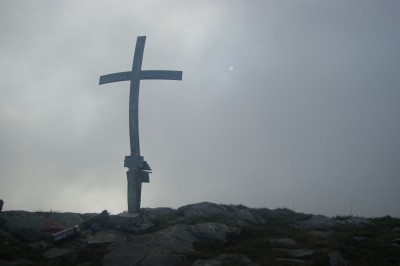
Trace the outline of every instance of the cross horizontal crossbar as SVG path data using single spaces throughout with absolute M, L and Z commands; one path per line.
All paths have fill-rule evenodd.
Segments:
M 152 79 L 175 80 L 182 80 L 182 71 L 148 70 L 142 70 L 140 73 L 140 78 L 141 80 Z M 126 72 L 122 72 L 105 75 L 101 76 L 100 78 L 99 85 L 103 84 L 122 81 L 129 81 L 133 79 L 132 71 L 128 71 Z

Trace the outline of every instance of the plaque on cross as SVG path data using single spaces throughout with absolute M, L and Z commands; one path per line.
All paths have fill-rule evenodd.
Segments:
M 139 36 L 137 39 L 134 55 L 132 70 L 131 71 L 115 73 L 101 76 L 100 78 L 99 85 L 103 84 L 122 81 L 130 81 L 129 112 L 129 122 L 130 142 L 131 154 L 125 157 L 124 166 L 128 168 L 127 174 L 128 186 L 128 213 L 139 213 L 140 209 L 142 181 L 143 182 L 149 183 L 149 173 L 151 173 L 151 169 L 149 165 L 140 154 L 138 118 L 138 104 L 140 80 L 154 79 L 175 80 L 182 80 L 182 71 L 154 70 L 141 70 L 146 36 Z

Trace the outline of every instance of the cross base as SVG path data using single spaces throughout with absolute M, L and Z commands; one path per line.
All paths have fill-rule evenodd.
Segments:
M 140 211 L 141 196 L 142 180 L 140 174 L 141 171 L 138 169 L 131 169 L 127 171 L 127 177 L 128 185 L 127 189 L 128 201 L 128 212 L 131 213 L 138 214 Z

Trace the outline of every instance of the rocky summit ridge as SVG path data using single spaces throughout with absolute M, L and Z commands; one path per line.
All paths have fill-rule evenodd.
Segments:
M 143 265 L 193 265 L 197 266 L 216 265 L 330 265 L 400 265 L 400 219 L 389 217 L 373 218 L 369 219 L 350 216 L 329 218 L 324 216 L 299 213 L 286 209 L 271 210 L 266 208 L 254 209 L 241 205 L 227 205 L 205 202 L 188 205 L 177 209 L 167 208 L 142 208 L 139 215 L 122 214 L 113 216 L 105 211 L 100 214 L 89 214 L 46 212 L 4 211 L 0 213 L 0 265 Z

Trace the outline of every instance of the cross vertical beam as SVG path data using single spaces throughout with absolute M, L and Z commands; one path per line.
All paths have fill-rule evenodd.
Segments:
M 175 80 L 182 80 L 182 71 L 154 70 L 141 70 L 146 37 L 140 35 L 137 39 L 134 55 L 133 63 L 131 71 L 115 73 L 101 76 L 99 82 L 100 85 L 108 83 L 123 81 L 130 81 L 129 112 L 129 121 L 130 143 L 131 152 L 130 155 L 125 157 L 124 166 L 128 168 L 127 174 L 128 184 L 128 212 L 133 213 L 139 213 L 140 209 L 141 195 L 141 187 L 143 182 L 149 182 L 149 174 L 151 170 L 148 164 L 140 154 L 138 119 L 139 89 L 140 85 L 140 80 L 154 79 Z

